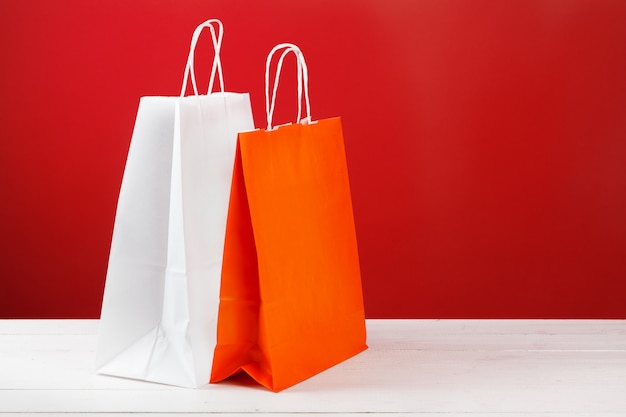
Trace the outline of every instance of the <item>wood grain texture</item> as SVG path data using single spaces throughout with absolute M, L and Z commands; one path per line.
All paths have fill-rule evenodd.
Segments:
M 194 414 L 226 414 L 231 417 L 253 413 L 264 415 L 279 414 L 283 417 L 308 413 L 375 416 L 380 415 L 456 416 L 481 415 L 514 417 L 521 416 L 626 416 L 626 320 L 371 320 L 367 321 L 369 350 L 321 374 L 278 394 L 265 390 L 246 377 L 239 376 L 225 382 L 191 390 L 94 374 L 94 361 L 98 324 L 98 320 L 0 320 L 0 415 L 37 416 L 62 416 L 70 414 L 109 416 L 131 413 L 135 416 L 180 416 Z

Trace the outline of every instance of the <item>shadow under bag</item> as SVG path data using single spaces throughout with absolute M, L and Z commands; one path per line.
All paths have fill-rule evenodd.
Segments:
M 109 260 L 101 317 L 99 342 L 96 361 L 99 373 L 187 387 L 197 387 L 208 384 L 216 341 L 219 291 L 224 239 L 237 134 L 254 128 L 249 95 L 225 92 L 219 56 L 223 33 L 221 21 L 210 20 L 198 26 L 193 34 L 180 97 L 141 97 L 119 196 Z M 210 29 L 216 55 L 214 61 L 207 95 L 198 95 L 193 65 L 195 46 L 204 27 Z M 219 76 L 221 92 L 211 93 L 216 72 Z M 189 74 L 195 95 L 184 97 Z
M 272 391 L 280 391 L 316 374 L 366 349 L 366 334 L 358 252 L 341 123 L 339 118 L 311 121 L 308 91 L 308 72 L 301 50 L 293 44 L 280 44 L 270 52 L 266 65 L 266 93 L 267 129 L 241 133 L 238 137 L 226 232 L 218 323 L 217 345 L 213 359 L 212 382 L 218 381 L 242 370 Z M 299 101 L 298 123 L 274 128 L 271 123 L 279 74 L 284 58 L 290 51 L 296 55 L 298 67 L 298 90 L 300 100 L 304 86 L 307 117 L 302 119 Z M 279 59 L 271 104 L 269 97 L 269 70 L 273 54 L 283 48 L 283 53 Z

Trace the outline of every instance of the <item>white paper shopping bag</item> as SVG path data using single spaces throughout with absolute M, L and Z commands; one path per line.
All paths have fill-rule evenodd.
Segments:
M 221 21 L 211 19 L 198 26 L 193 34 L 180 97 L 141 97 L 118 202 L 101 315 L 99 342 L 96 361 L 99 373 L 187 387 L 199 387 L 209 382 L 215 344 L 222 256 L 237 133 L 254 129 L 249 94 L 225 92 L 219 55 L 223 33 Z M 215 55 L 207 95 L 199 95 L 194 72 L 194 49 L 204 27 L 210 29 Z M 184 97 L 188 78 L 192 81 L 195 95 Z M 221 92 L 212 93 L 213 85 L 216 75 L 220 82 Z

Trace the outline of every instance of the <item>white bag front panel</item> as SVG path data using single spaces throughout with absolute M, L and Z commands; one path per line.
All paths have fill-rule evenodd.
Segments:
M 224 237 L 237 133 L 254 129 L 249 94 L 215 93 L 206 96 L 176 97 L 146 97 L 141 100 L 119 201 L 102 312 L 98 366 L 101 373 L 189 387 L 201 386 L 208 382 L 216 339 L 217 318 Z
M 185 243 L 188 281 L 190 322 L 188 330 L 195 363 L 196 379 L 200 385 L 208 383 L 216 344 L 219 297 L 226 225 L 238 131 L 254 130 L 249 94 L 215 93 L 208 96 L 186 97 L 180 102 L 180 128 L 182 140 L 182 158 Z

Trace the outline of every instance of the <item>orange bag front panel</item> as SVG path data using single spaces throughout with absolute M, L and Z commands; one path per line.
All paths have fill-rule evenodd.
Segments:
M 226 236 L 218 330 L 218 345 L 215 353 L 212 381 L 220 380 L 240 370 L 244 370 L 269 389 L 279 391 L 318 373 L 366 349 L 364 315 L 357 245 L 340 118 L 320 120 L 312 125 L 289 125 L 269 132 L 260 130 L 240 134 L 235 166 Z

